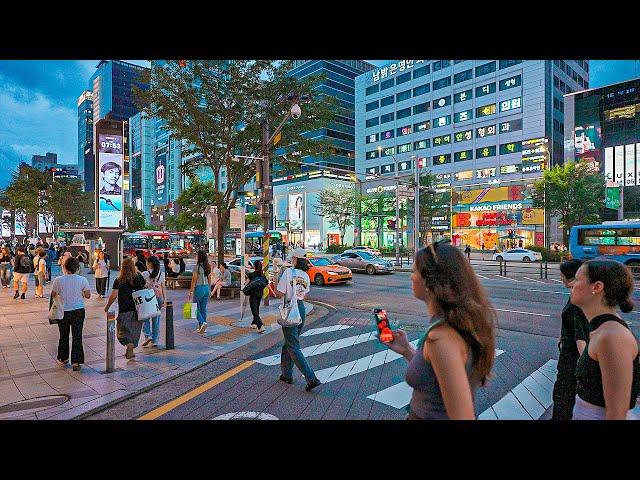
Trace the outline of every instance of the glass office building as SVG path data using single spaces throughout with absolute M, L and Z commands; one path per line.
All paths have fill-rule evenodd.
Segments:
M 316 163 L 320 166 L 327 166 L 353 170 L 355 166 L 355 78 L 364 73 L 374 70 L 375 66 L 366 62 L 358 60 L 296 60 L 289 75 L 301 79 L 313 75 L 323 74 L 325 78 L 316 88 L 324 94 L 336 98 L 337 102 L 334 119 L 327 127 L 306 134 L 311 138 L 327 139 L 333 144 L 332 156 L 322 159 L 314 159 L 310 157 L 303 159 L 306 163 Z
M 95 161 L 93 155 L 93 104 L 92 100 L 93 96 L 92 91 L 86 90 L 80 96 L 77 102 L 78 124 L 78 155 L 77 162 L 79 174 L 84 184 L 85 172 L 88 178 L 94 178 Z M 93 190 L 93 182 L 90 189 Z
M 564 97 L 565 107 L 564 129 L 565 151 L 565 159 L 576 161 L 585 161 L 593 164 L 593 168 L 604 175 L 605 181 L 612 182 L 623 187 L 624 220 L 640 220 L 640 78 L 628 81 L 569 94 Z M 601 216 L 604 221 L 617 219 L 617 210 L 603 209 Z
M 544 212 L 534 211 L 530 194 L 533 181 L 541 176 L 543 168 L 563 162 L 564 113 L 563 94 L 588 88 L 588 62 L 579 60 L 398 60 L 356 78 L 356 169 L 363 193 L 381 189 L 395 197 L 395 176 L 413 180 L 415 168 L 436 175 L 437 188 L 451 191 L 452 199 L 447 215 L 437 215 L 437 223 L 426 225 L 429 241 L 448 236 L 457 245 L 469 244 L 474 248 L 496 244 L 503 248 L 520 244 L 543 244 L 548 241 Z M 389 222 L 385 219 L 365 219 L 361 234 L 377 242 L 378 246 L 390 246 L 396 234 L 388 229 Z M 399 223 L 406 226 L 403 244 L 409 245 L 413 236 L 413 219 L 405 218 Z

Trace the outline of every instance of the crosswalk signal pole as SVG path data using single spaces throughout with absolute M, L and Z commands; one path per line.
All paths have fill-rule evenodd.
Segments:
M 269 137 L 269 127 L 266 121 L 262 124 L 263 128 L 262 145 L 263 150 L 262 161 L 257 162 L 261 174 L 260 177 L 259 186 L 262 187 L 261 200 L 261 214 L 263 222 L 263 270 L 268 276 L 270 237 L 269 233 L 271 217 L 272 187 L 270 179 Z M 264 298 L 264 305 L 269 306 L 269 294 Z

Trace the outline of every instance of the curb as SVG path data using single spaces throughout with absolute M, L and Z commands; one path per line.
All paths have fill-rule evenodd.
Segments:
M 262 337 L 258 337 L 254 340 L 239 346 L 234 349 L 210 359 L 201 364 L 169 378 L 164 379 L 135 391 L 127 394 L 96 407 L 71 418 L 73 420 L 81 420 L 91 416 L 113 406 L 136 397 L 164 384 L 182 377 L 208 365 L 224 357 L 233 358 L 229 355 L 242 349 L 246 349 L 257 341 L 264 342 L 268 339 L 267 345 L 262 347 L 261 350 L 265 350 L 272 347 L 277 344 L 278 340 L 272 341 L 275 333 L 281 330 L 280 324 L 275 323 L 278 327 L 273 330 Z M 324 318 L 329 314 L 329 310 L 319 305 L 312 310 L 318 309 L 319 315 L 305 325 L 311 325 Z M 316 305 L 316 301 L 304 300 L 307 302 Z

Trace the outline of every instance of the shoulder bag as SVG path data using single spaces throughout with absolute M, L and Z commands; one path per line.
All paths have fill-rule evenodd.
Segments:
M 283 327 L 291 327 L 299 325 L 302 321 L 298 308 L 297 301 L 295 297 L 295 290 L 292 284 L 294 277 L 293 269 L 289 269 L 284 273 L 287 277 L 287 288 L 282 303 L 279 307 L 280 318 L 278 319 L 278 323 Z

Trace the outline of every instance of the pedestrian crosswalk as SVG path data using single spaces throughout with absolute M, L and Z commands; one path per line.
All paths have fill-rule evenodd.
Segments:
M 354 335 L 349 334 L 354 331 L 363 330 L 360 326 L 339 324 L 309 329 L 300 336 L 307 337 L 301 343 L 312 342 L 316 339 L 331 335 L 332 341 L 317 342 L 302 349 L 305 357 L 320 357 L 315 362 L 311 362 L 314 367 L 316 375 L 323 384 L 327 384 L 358 375 L 377 368 L 393 364 L 391 368 L 398 369 L 395 375 L 387 375 L 379 382 L 375 391 L 360 392 L 368 401 L 403 412 L 411 400 L 412 388 L 403 381 L 397 382 L 398 376 L 403 374 L 405 366 L 392 363 L 403 357 L 379 343 L 375 331 L 367 331 Z M 556 373 L 557 363 L 556 359 L 549 359 L 516 385 L 510 386 L 508 391 L 497 401 L 490 406 L 484 405 L 478 420 L 495 420 L 520 419 L 533 420 L 541 418 L 552 405 L 552 392 Z M 253 360 L 257 363 L 266 366 L 275 366 L 280 364 L 280 353 Z M 509 356 L 509 352 L 496 348 L 495 357 Z M 415 348 L 421 335 L 410 342 Z M 392 378 L 397 381 L 390 385 L 388 378 Z M 356 349 L 349 349 L 357 345 L 362 345 Z M 342 351 L 338 354 L 330 355 L 338 350 Z M 314 363 L 323 365 L 318 369 Z M 357 354 L 349 358 L 352 351 Z M 492 388 L 505 388 L 503 385 Z

